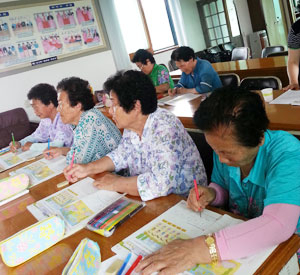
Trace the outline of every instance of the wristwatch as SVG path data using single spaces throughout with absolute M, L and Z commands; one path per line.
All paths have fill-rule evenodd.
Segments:
M 214 265 L 218 263 L 218 257 L 216 247 L 215 240 L 212 234 L 208 234 L 207 236 L 206 234 L 205 241 L 209 249 L 209 251 L 211 258 L 212 264 Z

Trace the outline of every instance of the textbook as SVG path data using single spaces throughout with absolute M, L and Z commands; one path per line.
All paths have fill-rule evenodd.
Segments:
M 135 214 L 145 206 L 145 203 L 128 199 L 123 197 L 118 200 L 103 210 L 98 213 L 95 217 L 88 222 L 87 227 L 88 229 L 101 235 L 107 237 L 111 236 L 116 228 L 119 226 Z
M 94 179 L 87 177 L 66 188 L 28 206 L 27 208 L 38 221 L 42 220 L 55 214 L 65 221 L 65 238 L 85 227 L 90 220 L 101 211 L 125 195 L 126 194 L 120 194 L 116 192 L 104 190 L 100 190 L 93 186 Z
M 136 255 L 141 255 L 145 257 L 153 253 L 171 241 L 177 239 L 188 239 L 207 234 L 219 231 L 223 228 L 238 224 L 244 221 L 236 219 L 226 214 L 222 215 L 206 209 L 203 210 L 200 217 L 199 213 L 191 210 L 186 206 L 186 202 L 182 200 L 174 206 L 120 242 L 112 247 L 112 251 L 116 253 L 119 258 L 124 258 L 130 252 Z M 222 261 L 218 265 L 204 264 L 200 264 L 193 267 L 193 268 L 182 273 L 186 275 L 205 274 L 215 275 L 220 274 L 236 275 L 253 274 L 269 256 L 276 247 L 276 245 L 252 256 L 234 260 Z
M 41 154 L 41 152 L 35 151 L 30 151 L 30 150 L 23 152 L 20 150 L 19 150 L 15 153 L 9 152 L 0 155 L 0 172 L 1 172 L 14 167 L 22 163 L 33 159 Z
M 30 183 L 29 188 L 30 188 L 41 183 L 62 173 L 64 168 L 67 166 L 66 161 L 66 157 L 64 156 L 59 156 L 59 157 L 49 160 L 45 160 L 47 159 L 43 158 L 32 163 L 17 170 L 10 173 L 10 175 L 21 174 L 19 173 L 24 173 L 28 175 L 30 179 Z

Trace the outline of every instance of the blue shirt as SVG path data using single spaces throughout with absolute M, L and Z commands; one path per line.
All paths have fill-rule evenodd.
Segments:
M 222 84 L 220 79 L 217 73 L 212 66 L 207 60 L 202 60 L 198 58 L 197 57 L 197 62 L 195 68 L 191 74 L 187 74 L 183 72 L 182 73 L 180 80 L 175 87 L 179 87 L 177 88 L 183 87 L 189 89 L 195 88 L 197 92 L 201 93 L 205 93 L 213 91 L 217 88 L 222 87 Z
M 73 129 L 74 135 L 74 142 L 67 155 L 66 160 L 68 164 L 70 163 L 73 155 L 75 149 L 75 154 L 74 163 L 78 163 L 85 164 L 94 161 L 103 157 L 117 147 L 121 139 L 121 134 L 119 130 L 111 120 L 103 115 L 102 112 L 95 108 L 86 111 L 81 114 L 80 119 L 77 126 Z
M 261 215 L 265 206 L 277 203 L 282 203 L 296 205 L 300 206 L 300 142 L 295 137 L 288 133 L 283 131 L 273 131 L 267 130 L 265 133 L 265 143 L 260 147 L 253 166 L 248 176 L 241 181 L 241 173 L 239 167 L 232 167 L 220 162 L 218 157 L 214 152 L 214 165 L 211 181 L 219 185 L 228 191 L 229 197 L 229 210 L 234 213 L 241 215 L 248 218 L 254 218 Z M 298 219 L 297 232 L 299 232 L 300 224 Z

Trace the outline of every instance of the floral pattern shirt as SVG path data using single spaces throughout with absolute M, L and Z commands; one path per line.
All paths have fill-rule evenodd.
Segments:
M 130 176 L 138 176 L 137 181 L 137 186 L 139 194 L 144 201 L 167 195 L 173 193 L 184 195 L 188 195 L 189 191 L 193 186 L 193 175 L 195 175 L 198 184 L 206 186 L 207 182 L 206 172 L 199 153 L 196 146 L 178 118 L 168 111 L 163 109 L 158 108 L 155 112 L 150 114 L 145 124 L 141 139 L 135 132 L 125 129 L 123 133 L 122 141 L 116 149 L 107 155 L 113 161 L 116 171 L 128 168 Z
M 68 164 L 70 163 L 74 152 L 75 151 L 74 163 L 80 163 L 85 164 L 99 159 L 116 148 L 119 143 L 121 139 L 121 134 L 119 130 L 111 120 L 103 115 L 101 111 L 95 108 L 93 108 L 82 113 L 78 125 L 75 127 L 74 125 L 74 142 L 69 152 L 68 152 L 66 160 Z
M 64 124 L 61 120 L 60 115 L 61 114 L 57 113 L 52 123 L 50 118 L 41 119 L 38 128 L 30 135 L 19 141 L 22 146 L 27 142 L 31 142 L 34 144 L 29 148 L 32 150 L 44 150 L 48 145 L 48 139 L 50 138 L 50 146 L 64 147 L 62 146 L 70 147 L 73 142 L 73 132 L 71 126 L 68 124 Z
M 151 78 L 152 82 L 155 87 L 165 83 L 169 83 L 170 87 L 170 88 L 174 88 L 174 83 L 170 75 L 168 70 L 165 66 L 161 65 L 154 64 L 154 66 L 149 76 Z

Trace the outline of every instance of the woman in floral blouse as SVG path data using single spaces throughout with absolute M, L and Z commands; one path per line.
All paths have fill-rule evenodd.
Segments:
M 198 184 L 206 186 L 207 182 L 205 170 L 199 153 L 193 141 L 178 118 L 168 111 L 157 107 L 157 100 L 154 86 L 148 76 L 141 72 L 131 70 L 126 72 L 120 72 L 106 81 L 104 85 L 105 90 L 109 91 L 112 102 L 111 113 L 118 128 L 124 128 L 123 138 L 117 148 L 99 160 L 83 165 L 68 166 L 64 171 L 66 177 L 73 182 L 88 175 L 109 171 L 110 172 L 128 169 L 130 177 L 124 177 L 114 174 L 108 173 L 94 182 L 99 189 L 112 190 L 119 192 L 125 192 L 129 194 L 139 196 L 144 200 L 149 200 L 172 193 L 187 195 L 193 184 L 193 176 L 195 175 Z
M 113 123 L 113 122 L 103 115 L 98 109 L 94 108 L 93 96 L 88 82 L 76 77 L 64 78 L 57 86 L 58 94 L 58 110 L 60 113 L 61 118 L 64 123 L 72 125 L 74 134 L 74 141 L 72 147 L 55 148 L 54 147 L 44 151 L 44 157 L 47 159 L 51 159 L 61 155 L 67 155 L 67 163 L 70 163 L 74 152 L 75 152 L 74 163 L 88 163 L 96 160 L 104 156 L 117 147 L 121 139 L 121 133 Z

